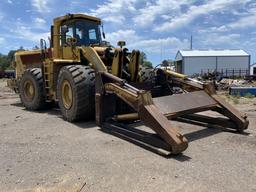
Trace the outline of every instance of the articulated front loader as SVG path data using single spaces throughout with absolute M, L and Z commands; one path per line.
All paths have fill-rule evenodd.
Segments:
M 8 82 L 9 86 L 18 91 L 23 105 L 30 110 L 37 110 L 50 108 L 54 102 L 58 102 L 62 114 L 65 120 L 72 122 L 80 120 L 86 121 L 95 119 L 98 125 L 112 132 L 117 128 L 122 133 L 126 131 L 130 132 L 132 136 L 151 145 L 175 154 L 183 152 L 188 146 L 188 141 L 172 124 L 171 120 L 180 118 L 207 123 L 242 131 L 248 127 L 248 121 L 246 117 L 220 98 L 211 84 L 206 84 L 193 80 L 182 74 L 175 73 L 164 67 L 152 69 L 141 67 L 139 63 L 140 52 L 136 50 L 129 52 L 122 40 L 118 44 L 120 48 L 115 48 L 102 41 L 100 28 L 101 20 L 97 18 L 80 14 L 69 14 L 55 19 L 51 28 L 50 47 L 46 48 L 46 42 L 41 39 L 41 49 L 32 51 L 20 51 L 15 54 L 16 79 Z M 135 133 L 120 126 L 140 120 L 158 135 L 153 137 L 143 136 L 142 132 Z M 196 113 L 209 110 L 215 111 L 226 117 L 220 118 L 214 118 L 202 115 Z M 142 139 L 138 137 L 142 135 Z

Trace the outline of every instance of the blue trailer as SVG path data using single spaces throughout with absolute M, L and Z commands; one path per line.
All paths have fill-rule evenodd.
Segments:
M 241 97 L 248 95 L 252 95 L 256 96 L 256 87 L 230 87 L 229 92 L 230 95 L 237 96 L 243 96 Z

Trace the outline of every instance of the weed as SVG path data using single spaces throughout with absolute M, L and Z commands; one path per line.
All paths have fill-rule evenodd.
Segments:
M 255 96 L 252 94 L 251 93 L 247 93 L 244 97 L 249 99 L 253 99 Z
M 239 104 L 239 98 L 237 97 L 233 97 L 233 100 L 234 104 Z

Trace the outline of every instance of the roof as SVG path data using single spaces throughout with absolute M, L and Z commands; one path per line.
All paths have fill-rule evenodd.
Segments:
M 179 53 L 184 57 L 195 57 L 202 56 L 200 57 L 209 56 L 248 56 L 250 55 L 243 50 L 239 49 L 224 50 L 226 49 L 218 49 L 216 50 L 179 50 L 176 56 L 176 58 Z
M 101 19 L 100 19 L 96 17 L 83 14 L 66 14 L 66 15 L 58 17 L 57 16 L 54 20 L 54 22 L 61 22 L 61 23 L 67 20 L 72 19 L 83 19 L 90 20 L 96 22 L 100 23 L 99 24 L 101 23 Z

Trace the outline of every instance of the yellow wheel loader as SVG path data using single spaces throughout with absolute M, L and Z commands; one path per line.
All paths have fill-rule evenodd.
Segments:
M 141 67 L 139 63 L 140 52 L 136 50 L 130 51 L 125 47 L 125 41 L 118 42 L 118 48 L 109 45 L 101 39 L 101 19 L 81 14 L 68 14 L 61 17 L 55 18 L 51 27 L 50 46 L 46 47 L 46 41 L 41 39 L 40 44 L 40 50 L 26 51 L 20 51 L 15 54 L 16 79 L 8 81 L 8 85 L 18 92 L 22 103 L 28 110 L 37 110 L 49 108 L 57 101 L 64 119 L 71 122 L 82 120 L 86 121 L 93 120 L 106 131 L 132 138 L 139 142 L 143 142 L 157 149 L 176 154 L 183 152 L 188 146 L 188 141 L 172 124 L 172 120 L 184 119 L 216 125 L 242 131 L 248 127 L 248 121 L 245 115 L 240 113 L 217 95 L 213 85 L 196 81 L 182 74 L 176 73 L 163 66 L 152 69 Z M 136 121 L 140 121 L 153 130 L 156 134 L 148 134 L 143 131 L 137 131 L 126 125 Z M 208 110 L 216 111 L 226 117 L 219 118 L 196 114 Z

